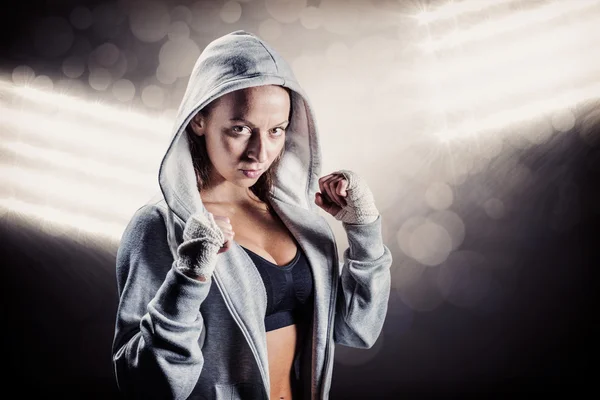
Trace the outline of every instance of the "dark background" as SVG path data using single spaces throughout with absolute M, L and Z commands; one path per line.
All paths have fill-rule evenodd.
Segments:
M 600 265 L 600 146 L 583 143 L 577 132 L 578 122 L 573 131 L 545 144 L 518 153 L 517 157 L 534 171 L 538 182 L 517 195 L 511 218 L 498 222 L 485 238 L 469 234 L 479 219 L 467 210 L 462 211 L 467 233 L 463 246 L 486 254 L 512 254 L 520 267 L 513 280 L 505 283 L 506 300 L 501 309 L 488 313 L 476 313 L 446 303 L 430 312 L 414 313 L 411 328 L 398 335 L 397 314 L 390 313 L 384 327 L 385 342 L 381 351 L 368 363 L 352 366 L 335 363 L 331 399 L 362 398 L 504 398 L 509 394 L 537 393 L 574 397 L 597 397 L 599 314 L 597 307 L 597 270 Z M 5 390 L 16 391 L 18 398 L 37 398 L 51 394 L 66 398 L 117 398 L 110 351 L 118 301 L 114 269 L 116 249 L 92 237 L 49 234 L 39 227 L 27 223 L 27 216 L 4 211 L 0 216 L 0 255 L 3 277 L 3 361 L 8 374 L 4 374 Z M 28 36 L 31 20 L 72 8 L 72 1 L 35 1 L 3 2 L 0 42 L 1 68 L 11 68 L 33 57 L 15 50 L 15 43 Z M 576 222 L 559 230 L 548 229 L 547 224 L 561 201 L 560 182 L 549 178 L 558 170 L 578 188 L 578 201 L 565 206 L 579 217 Z M 463 185 L 464 190 L 478 183 L 470 180 Z M 485 180 L 487 175 L 483 173 L 476 179 Z M 396 250 L 394 260 L 402 257 Z

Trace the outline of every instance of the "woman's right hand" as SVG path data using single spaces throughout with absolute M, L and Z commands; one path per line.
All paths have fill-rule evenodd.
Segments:
M 217 254 L 223 253 L 231 248 L 233 240 L 235 234 L 234 232 L 229 218 L 225 216 L 219 216 L 212 214 L 215 222 L 219 228 L 222 232 L 225 238 L 225 241 L 222 247 L 218 250 Z
M 213 273 L 216 263 L 218 254 L 228 250 L 231 246 L 233 239 L 233 230 L 228 217 L 220 216 L 215 216 L 209 212 L 201 211 L 191 215 L 186 222 L 183 234 L 183 241 L 178 247 L 177 252 L 179 256 L 178 265 L 179 270 L 189 277 L 202 281 L 206 281 Z

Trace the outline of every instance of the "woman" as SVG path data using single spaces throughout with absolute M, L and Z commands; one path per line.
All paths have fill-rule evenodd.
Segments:
M 288 64 L 265 42 L 246 31 L 236 31 L 217 39 L 207 46 L 195 65 L 177 115 L 172 140 L 159 169 L 160 196 L 137 210 L 124 231 L 117 256 L 117 277 L 119 300 L 113 348 L 113 359 L 118 386 L 128 397 L 194 399 L 328 399 L 334 356 L 334 344 L 370 349 L 378 337 L 386 315 L 390 286 L 391 251 L 382 243 L 381 219 L 369 189 L 356 173 L 344 170 L 320 177 L 320 148 L 312 111 Z M 342 264 L 338 259 L 335 238 L 326 220 L 318 212 L 318 206 L 342 222 L 350 242 Z

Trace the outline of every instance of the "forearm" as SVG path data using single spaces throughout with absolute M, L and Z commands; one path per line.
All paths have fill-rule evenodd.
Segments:
M 349 245 L 343 255 L 344 259 L 337 292 L 336 318 L 334 338 L 337 343 L 353 347 L 368 348 L 372 346 L 379 336 L 385 319 L 391 286 L 391 278 L 390 269 L 392 262 L 391 252 L 383 243 L 381 231 L 381 215 L 373 223 L 354 225 L 344 224 L 347 233 Z
M 120 389 L 131 397 L 154 398 L 187 398 L 195 386 L 203 367 L 203 357 L 201 349 L 205 333 L 204 323 L 200 309 L 210 290 L 212 273 L 216 263 L 217 246 L 195 237 L 189 237 L 177 248 L 177 259 L 173 260 L 167 247 L 160 251 L 150 242 L 132 252 L 129 236 L 117 260 L 117 270 L 126 271 L 126 279 L 122 284 L 115 337 L 113 359 Z M 165 271 L 164 266 L 170 262 L 171 268 Z
M 210 284 L 199 282 L 184 275 L 177 268 L 172 268 L 154 297 L 148 304 L 143 315 L 139 319 L 141 305 L 133 299 L 121 298 L 117 335 L 119 339 L 121 331 L 129 330 L 129 340 L 120 339 L 121 345 L 113 357 L 120 389 L 134 397 L 143 396 L 177 398 L 186 398 L 194 387 L 203 367 L 203 359 L 200 343 L 200 337 L 205 334 L 203 319 L 199 309 L 209 290 Z

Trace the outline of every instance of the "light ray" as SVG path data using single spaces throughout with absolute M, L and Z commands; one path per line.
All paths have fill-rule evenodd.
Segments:
M 81 155 L 86 155 L 92 158 L 98 158 L 101 154 L 109 158 L 118 157 L 125 161 L 133 160 L 142 165 L 157 162 L 159 156 L 164 153 L 165 148 L 156 141 L 150 141 L 146 138 L 137 138 L 127 134 L 119 134 L 121 126 L 112 130 L 108 128 L 98 129 L 92 126 L 58 119 L 53 116 L 48 116 L 31 111 L 3 109 L 3 122 L 11 125 L 21 136 L 39 140 L 40 134 L 47 132 L 51 133 L 51 137 L 48 141 L 77 151 Z
M 154 186 L 150 184 L 155 180 L 154 175 L 144 174 L 138 172 L 101 162 L 60 151 L 42 148 L 24 143 L 8 141 L 0 142 L 0 148 L 8 150 L 14 153 L 20 158 L 24 158 L 52 166 L 57 166 L 80 171 L 88 175 L 90 179 L 101 178 L 106 178 L 115 181 L 121 182 L 130 186 L 132 191 L 139 190 L 149 191 Z
M 115 220 L 126 220 L 130 215 L 130 211 L 135 208 L 139 200 L 139 192 L 134 196 L 129 193 L 106 186 L 102 186 L 83 181 L 65 177 L 58 178 L 38 170 L 12 166 L 0 166 L 0 174 L 3 178 L 3 185 L 9 185 L 18 190 L 23 190 L 37 195 L 42 202 L 54 203 L 58 205 L 51 204 L 50 206 L 57 209 L 68 207 L 69 204 L 87 209 L 92 212 L 114 215 Z
M 501 34 L 541 22 L 546 22 L 559 17 L 566 17 L 569 13 L 582 10 L 600 4 L 599 0 L 577 0 L 579 1 L 559 2 L 553 2 L 535 9 L 512 14 L 506 17 L 485 22 L 468 29 L 459 29 L 451 33 L 443 35 L 441 39 L 427 41 L 422 44 L 422 48 L 426 51 L 431 52 L 439 50 L 445 47 L 453 47 L 473 41 L 480 41 Z
M 536 116 L 546 113 L 560 110 L 574 106 L 590 99 L 598 98 L 600 91 L 600 83 L 596 83 L 569 92 L 565 94 L 555 96 L 534 102 L 529 103 L 517 109 L 504 110 L 486 117 L 468 121 L 456 127 L 447 129 L 439 133 L 440 139 L 447 140 L 452 138 L 470 136 L 482 131 L 499 129 L 515 122 L 526 121 Z
M 22 86 L 8 85 L 7 90 L 11 93 L 37 104 L 52 107 L 57 107 L 61 109 L 71 111 L 78 115 L 92 117 L 104 121 L 116 123 L 122 126 L 125 125 L 140 129 L 159 137 L 163 137 L 169 134 L 173 125 L 172 122 L 162 118 L 151 117 L 131 110 L 121 110 L 115 107 L 97 102 L 89 101 L 83 99 L 70 96 L 66 94 L 48 92 L 29 86 Z
M 8 198 L 0 198 L 0 207 L 10 212 L 18 212 L 34 218 L 90 233 L 102 235 L 114 241 L 119 241 L 126 224 L 109 223 L 89 216 L 62 210 L 46 205 L 28 203 L 15 198 L 10 197 Z
M 487 8 L 493 7 L 502 4 L 509 4 L 521 0 L 488 0 L 484 1 L 478 0 L 466 0 L 462 1 L 450 2 L 430 11 L 424 11 L 418 14 L 417 18 L 420 24 L 427 24 L 435 21 L 448 19 L 456 17 L 462 14 L 482 11 Z

